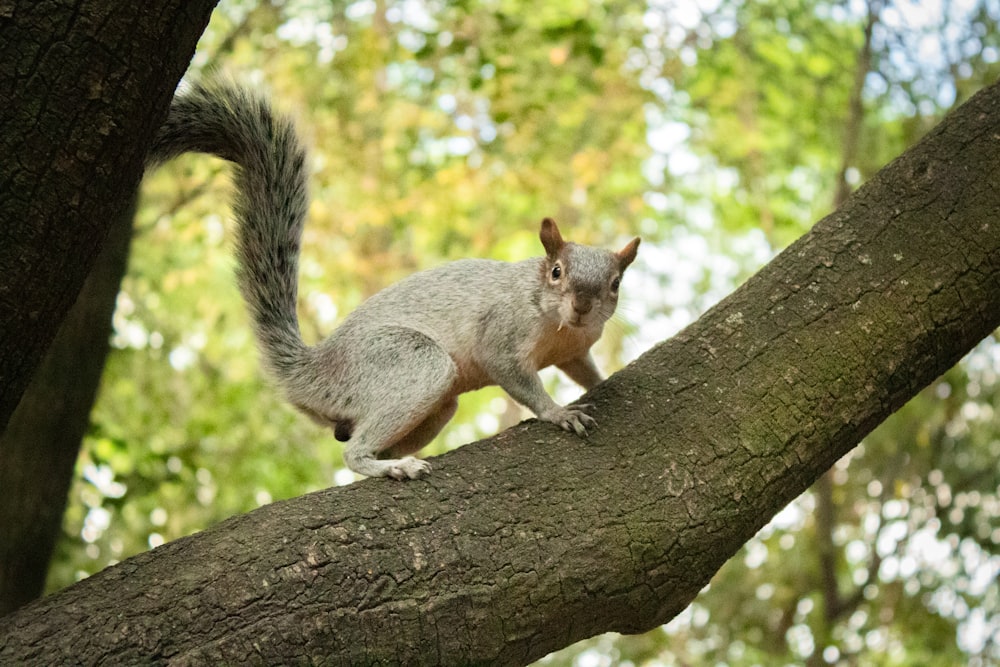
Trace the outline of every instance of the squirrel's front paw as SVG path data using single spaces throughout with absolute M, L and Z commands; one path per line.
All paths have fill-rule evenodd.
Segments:
M 588 436 L 587 427 L 595 427 L 598 422 L 585 411 L 595 407 L 590 404 L 568 406 L 558 406 L 539 416 L 540 419 L 556 424 L 565 430 L 574 432 L 579 436 L 584 437 Z
M 387 476 L 397 480 L 417 479 L 429 473 L 431 469 L 431 465 L 427 462 L 411 456 L 407 456 L 394 462 L 387 470 Z

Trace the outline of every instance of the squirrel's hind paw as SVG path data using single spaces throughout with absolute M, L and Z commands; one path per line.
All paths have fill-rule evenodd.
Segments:
M 385 470 L 387 476 L 397 480 L 416 479 L 424 476 L 430 472 L 432 466 L 427 462 L 411 456 L 408 456 L 392 462 L 386 462 L 393 464 Z

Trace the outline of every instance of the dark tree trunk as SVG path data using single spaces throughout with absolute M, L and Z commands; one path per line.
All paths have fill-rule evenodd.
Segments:
M 135 206 L 129 206 L 120 213 L 84 286 L 34 375 L 0 439 L 0 557 L 0 617 L 42 595 L 52 551 L 61 532 L 62 517 L 81 441 L 89 424 L 89 417 L 109 348 L 112 316 L 121 280 L 126 268 Z
M 848 608 L 836 575 L 839 555 L 833 533 L 837 523 L 836 515 L 839 509 L 834 500 L 833 470 L 827 470 L 812 488 L 816 504 L 815 523 L 815 537 L 824 615 L 826 623 L 825 631 L 829 632 L 833 624 Z M 838 173 L 832 208 L 837 209 L 846 203 L 852 190 L 848 177 L 849 171 L 854 168 L 860 146 L 865 111 L 863 101 L 865 83 L 871 69 L 872 59 L 872 39 L 875 28 L 879 21 L 880 0 L 868 0 L 867 7 L 868 16 L 864 31 L 864 39 L 856 58 L 854 80 L 849 101 L 841 146 L 841 165 Z M 823 659 L 821 652 L 817 651 L 810 657 L 810 663 Z M 817 637 L 819 646 L 833 639 L 827 636 Z
M 119 215 L 136 189 L 148 140 L 165 114 L 170 99 L 215 4 L 215 0 L 157 0 L 124 3 L 108 0 L 12 0 L 0 3 L 0 157 L 0 327 L 0 430 L 6 425 L 34 371 L 89 272 L 112 221 Z
M 135 557 L 0 620 L 0 663 L 81 664 L 521 664 L 601 631 L 641 632 L 666 621 L 683 609 L 723 563 L 770 518 L 891 413 L 1000 325 L 1000 87 L 993 86 L 978 95 L 699 321 L 590 392 L 600 424 L 587 441 L 534 421 L 438 458 L 429 479 L 402 484 L 380 478 L 271 505 Z

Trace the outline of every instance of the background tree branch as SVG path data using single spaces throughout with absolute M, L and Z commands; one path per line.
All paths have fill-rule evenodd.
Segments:
M 681 334 L 654 348 L 589 394 L 601 424 L 587 441 L 534 421 L 438 458 L 429 479 L 405 484 L 371 480 L 270 505 L 128 560 L 0 620 L 0 662 L 169 662 L 173 664 L 282 663 L 523 664 L 576 640 L 607 630 L 637 632 L 663 623 L 683 609 L 723 563 L 771 517 L 877 425 L 1000 324 L 1000 85 L 980 92 L 746 283 Z
M 82 438 L 90 422 L 89 417 L 108 351 L 112 324 L 111 320 L 121 280 L 126 268 L 135 206 L 129 206 L 118 215 L 100 254 L 77 299 L 31 380 L 7 426 L 0 434 L 0 501 L 0 615 L 8 613 L 42 594 L 49 562 L 61 528 L 66 500 Z
M 0 162 L 0 265 L 5 268 L 0 297 L 0 430 L 5 426 L 33 372 L 88 274 L 112 221 L 124 210 L 141 176 L 144 148 L 159 123 L 215 4 L 213 0 L 173 1 L 125 4 L 100 0 L 73 2 L 66 0 L 20 0 L 0 5 L 0 98 L 9 101 L 0 108 L 0 155 L 17 157 Z

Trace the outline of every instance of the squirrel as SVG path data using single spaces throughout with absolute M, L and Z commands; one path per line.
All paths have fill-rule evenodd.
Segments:
M 496 384 L 541 419 L 584 437 L 595 424 L 590 405 L 560 406 L 547 394 L 537 372 L 553 364 L 586 390 L 603 380 L 589 352 L 616 308 L 623 272 L 635 259 L 640 240 L 637 236 L 617 252 L 565 241 L 552 218 L 542 220 L 539 236 L 546 256 L 512 263 L 485 259 L 462 259 L 411 275 L 366 299 L 324 341 L 309 347 L 301 338 L 296 308 L 300 241 L 308 207 L 306 152 L 290 119 L 273 111 L 267 97 L 228 81 L 210 80 L 189 85 L 174 98 L 165 121 L 156 133 L 146 163 L 151 168 L 185 152 L 209 153 L 234 163 L 237 279 L 265 365 L 293 405 L 319 424 L 332 428 L 336 440 L 347 443 L 342 457 L 350 469 L 364 476 L 416 479 L 431 471 L 429 462 L 411 456 L 434 438 L 455 413 L 458 394 Z

